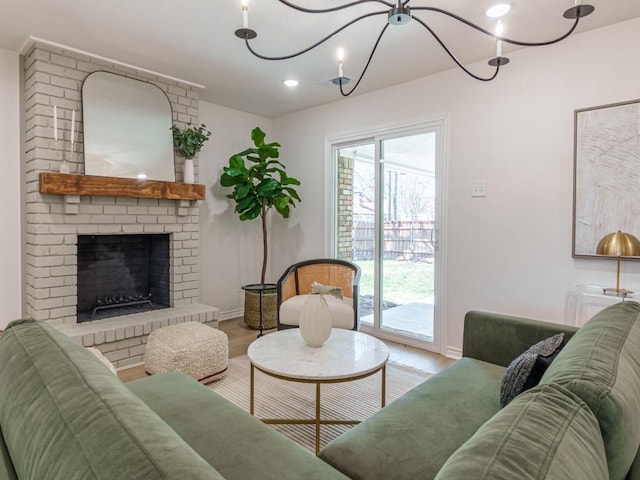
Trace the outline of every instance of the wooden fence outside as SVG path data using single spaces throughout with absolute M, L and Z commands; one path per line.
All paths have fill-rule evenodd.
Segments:
M 433 232 L 434 228 L 433 221 L 385 221 L 384 226 L 384 258 L 394 260 L 427 260 L 433 258 L 434 248 L 433 244 L 434 236 Z M 353 224 L 353 260 L 370 260 L 374 258 L 374 222 L 358 221 Z

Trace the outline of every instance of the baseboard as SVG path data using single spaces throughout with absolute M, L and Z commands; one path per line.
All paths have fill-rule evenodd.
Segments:
M 458 359 L 462 358 L 462 351 L 460 348 L 452 347 L 447 347 L 445 350 L 444 354 L 447 358 Z
M 240 309 L 236 309 L 223 312 L 220 312 L 218 319 L 220 321 L 224 321 L 234 319 L 239 317 L 243 317 L 244 313 L 244 309 L 242 308 L 238 308 Z
M 143 362 L 139 362 L 116 368 L 116 370 L 117 372 L 130 369 L 144 365 L 144 360 Z

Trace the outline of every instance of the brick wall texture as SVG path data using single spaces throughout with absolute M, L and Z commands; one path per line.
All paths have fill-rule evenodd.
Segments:
M 338 175 L 337 206 L 337 258 L 349 261 L 353 260 L 353 178 L 354 160 L 350 158 L 339 156 L 338 160 L 337 177 Z
M 199 93 L 195 87 L 73 52 L 35 43 L 24 58 L 26 146 L 25 164 L 26 266 L 26 315 L 56 324 L 76 323 L 77 249 L 77 235 L 85 234 L 169 233 L 171 258 L 170 289 L 171 306 L 181 306 L 199 302 L 199 225 L 198 210 L 196 202 L 113 197 L 48 195 L 39 193 L 39 172 L 58 171 L 62 161 L 55 152 L 53 137 L 53 106 L 57 107 L 58 117 L 59 153 L 65 154 L 72 173 L 84 174 L 82 141 L 83 137 L 81 90 L 84 79 L 94 71 L 107 71 L 154 84 L 166 93 L 170 101 L 174 123 L 182 128 L 188 124 L 198 125 Z M 76 155 L 71 155 L 70 130 L 72 111 L 76 111 Z M 182 159 L 176 156 L 176 179 L 181 180 L 183 172 Z M 196 157 L 195 162 L 196 180 L 198 171 Z

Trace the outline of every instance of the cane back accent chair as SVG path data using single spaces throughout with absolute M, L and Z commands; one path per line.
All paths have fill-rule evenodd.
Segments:
M 308 294 L 310 294 L 313 282 L 342 288 L 343 300 L 336 298 L 331 295 L 324 295 L 333 317 L 333 327 L 357 330 L 359 326 L 358 303 L 358 287 L 361 271 L 357 265 L 343 260 L 323 258 L 303 261 L 290 266 L 284 273 L 278 281 L 277 295 L 278 313 L 278 330 L 290 328 L 298 328 L 300 311 Z

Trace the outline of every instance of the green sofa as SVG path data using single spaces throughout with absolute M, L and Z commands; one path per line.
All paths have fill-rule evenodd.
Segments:
M 579 330 L 567 326 L 481 312 L 469 312 L 465 319 L 463 358 L 324 447 L 319 459 L 204 386 L 179 373 L 162 374 L 123 384 L 89 352 L 46 324 L 31 320 L 14 321 L 0 338 L 0 479 L 206 479 L 355 479 L 378 480 L 431 479 L 441 480 L 640 479 L 640 462 L 637 458 L 640 440 L 640 303 L 623 302 L 603 310 Z M 506 366 L 530 345 L 561 331 L 569 341 L 535 387 L 521 394 L 501 410 L 499 406 L 500 386 Z
M 619 480 L 640 478 L 640 463 L 637 459 L 640 435 L 640 303 L 625 301 L 603 310 L 577 331 L 573 327 L 489 313 L 469 312 L 465 318 L 462 359 L 404 395 L 326 446 L 318 456 L 352 479 L 521 480 L 537 479 L 572 480 L 606 479 Z M 543 375 L 539 385 L 519 395 L 502 410 L 499 403 L 501 383 L 506 367 L 532 344 L 562 331 L 568 342 Z
M 161 374 L 124 384 L 92 354 L 47 324 L 32 320 L 20 320 L 10 324 L 0 339 L 0 479 L 59 480 L 92 479 L 114 480 L 157 479 L 292 479 L 346 479 L 343 475 L 304 449 L 206 387 L 179 373 Z

